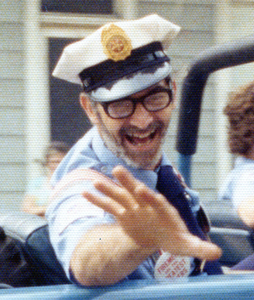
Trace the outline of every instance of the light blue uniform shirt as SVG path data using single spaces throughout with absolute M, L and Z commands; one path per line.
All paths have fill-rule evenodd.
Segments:
M 238 209 L 238 205 L 250 197 L 253 197 L 254 193 L 254 160 L 241 157 L 237 157 L 235 161 L 235 166 L 229 174 L 226 180 L 219 193 L 219 200 L 231 200 L 233 204 L 234 208 Z
M 122 165 L 126 168 L 138 179 L 144 183 L 150 188 L 155 190 L 157 182 L 157 173 L 153 171 L 133 168 L 129 166 L 121 159 L 117 157 L 109 150 L 105 146 L 96 128 L 92 128 L 70 151 L 58 167 L 53 177 L 52 181 L 53 187 L 61 180 L 64 184 L 60 191 L 53 196 L 53 200 L 48 208 L 46 215 L 49 225 L 50 237 L 54 250 L 69 279 L 70 277 L 69 267 L 72 254 L 81 237 L 90 229 L 95 226 L 105 224 L 114 223 L 115 221 L 113 216 L 105 212 L 100 208 L 91 204 L 81 194 L 86 190 L 98 195 L 99 193 L 94 187 L 91 180 L 78 180 L 82 177 L 77 170 L 88 169 L 93 169 L 107 176 L 112 178 L 111 172 L 114 167 L 118 165 Z M 128 279 L 145 279 L 153 278 L 154 266 L 154 261 L 149 257 L 135 272 L 128 276 Z M 77 176 L 69 180 L 61 179 L 75 169 Z M 198 198 L 194 197 L 192 210 L 196 212 L 199 208 Z M 170 163 L 163 154 L 161 165 L 170 165 Z

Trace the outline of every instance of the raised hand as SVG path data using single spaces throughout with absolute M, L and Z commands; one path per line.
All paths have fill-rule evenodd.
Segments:
M 100 207 L 104 210 L 114 215 L 118 223 L 127 235 L 133 239 L 135 243 L 143 247 L 155 248 L 154 250 L 162 249 L 172 254 L 190 256 L 202 259 L 213 260 L 219 258 L 221 254 L 221 249 L 209 242 L 203 241 L 189 232 L 185 224 L 179 215 L 178 211 L 169 203 L 164 196 L 151 190 L 142 183 L 136 179 L 125 169 L 120 165 L 113 170 L 113 174 L 120 184 L 118 185 L 113 182 L 99 181 L 94 182 L 94 186 L 106 196 L 104 197 L 99 197 L 85 191 L 83 196 L 92 203 Z

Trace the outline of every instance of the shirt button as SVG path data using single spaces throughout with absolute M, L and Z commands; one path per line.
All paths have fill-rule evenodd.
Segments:
M 185 191 L 184 195 L 189 204 L 190 208 L 192 205 L 192 199 L 190 195 L 186 192 Z
M 105 174 L 106 174 L 108 170 L 107 166 L 102 166 L 101 168 L 101 172 Z

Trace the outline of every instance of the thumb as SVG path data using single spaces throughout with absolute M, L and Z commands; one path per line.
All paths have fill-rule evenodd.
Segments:
M 222 254 L 222 249 L 215 244 L 212 243 L 208 241 L 204 241 L 199 238 L 195 236 L 191 236 L 190 238 L 189 236 L 189 243 L 188 252 L 190 252 L 186 255 L 204 260 L 211 261 L 216 260 L 220 258 Z

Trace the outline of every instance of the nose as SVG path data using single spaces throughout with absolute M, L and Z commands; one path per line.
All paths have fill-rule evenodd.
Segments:
M 144 106 L 140 103 L 137 103 L 136 108 L 133 114 L 130 118 L 130 125 L 136 126 L 137 128 L 141 129 L 145 129 L 152 123 L 154 119 L 152 113 L 146 110 Z

